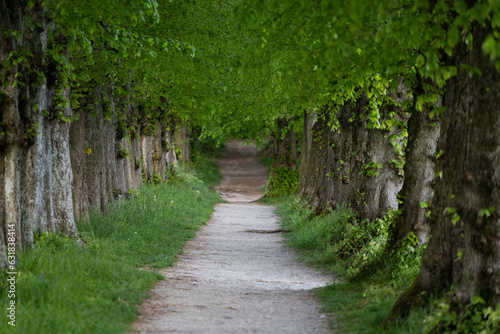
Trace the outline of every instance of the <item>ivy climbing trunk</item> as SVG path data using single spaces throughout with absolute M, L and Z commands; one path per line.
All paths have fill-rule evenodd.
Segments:
M 0 40 L 0 60 L 2 64 L 0 75 L 2 89 L 0 93 L 1 127 L 1 146 L 0 157 L 3 161 L 1 168 L 2 179 L 1 189 L 3 193 L 1 224 L 5 238 L 1 240 L 1 248 L 5 249 L 5 245 L 10 243 L 11 248 L 15 243 L 15 248 L 20 251 L 23 247 L 22 229 L 31 222 L 24 220 L 26 216 L 25 210 L 29 210 L 29 205 L 27 199 L 27 176 L 26 172 L 28 151 L 32 144 L 27 136 L 28 129 L 32 127 L 34 123 L 30 114 L 30 110 L 26 108 L 26 99 L 21 96 L 21 92 L 26 89 L 15 83 L 17 79 L 15 74 L 20 73 L 26 78 L 25 63 L 15 64 L 13 60 L 20 56 L 16 53 L 24 46 L 22 39 L 18 39 L 13 33 L 6 33 L 9 31 L 22 33 L 24 29 L 25 1 L 1 1 L 0 29 L 1 33 Z M 4 252 L 0 259 L 0 264 L 2 268 L 7 264 Z M 15 57 L 9 58 L 11 54 Z
M 52 95 L 50 84 L 42 83 L 43 76 L 47 74 L 47 69 L 42 60 L 46 49 L 48 21 L 44 15 L 44 9 L 38 4 L 28 7 L 28 1 L 0 1 L 0 61 L 2 65 L 0 69 L 0 112 L 1 133 L 0 138 L 0 186 L 2 194 L 0 208 L 0 224 L 3 236 L 0 241 L 0 269 L 5 266 L 5 242 L 14 243 L 18 251 L 31 246 L 33 239 L 34 224 L 40 221 L 42 229 L 46 229 L 52 221 L 51 208 L 52 188 L 52 178 L 51 164 L 46 165 L 38 163 L 38 158 L 48 157 L 47 161 L 51 162 L 50 141 L 50 127 L 43 118 L 41 110 L 48 110 Z M 35 26 L 31 27 L 26 25 L 25 16 L 29 16 Z M 39 207 L 47 209 L 44 215 L 40 215 Z M 43 135 L 40 141 L 36 134 L 43 131 Z M 46 145 L 39 145 L 42 139 Z M 48 192 L 48 196 L 44 197 L 44 192 Z
M 2 131 L 0 146 L 2 202 L 0 216 L 0 221 L 4 236 L 0 245 L 5 245 L 9 225 L 13 227 L 17 251 L 25 249 L 33 244 L 33 231 L 61 231 L 70 235 L 77 235 L 73 212 L 72 191 L 72 173 L 69 155 L 69 123 L 65 122 L 72 116 L 72 110 L 68 105 L 61 103 L 57 105 L 53 98 L 57 92 L 64 99 L 69 99 L 69 89 L 62 87 L 52 59 L 46 55 L 49 24 L 45 10 L 40 3 L 29 4 L 28 1 L 12 1 L 1 1 L 0 23 L 2 33 L 0 39 L 0 54 L 2 66 L 0 72 L 2 90 L 0 100 Z M 4 252 L 0 257 L 0 266 L 5 266 Z
M 500 73 L 495 68 L 490 59 L 482 54 L 481 44 L 491 32 L 491 26 L 488 22 L 484 27 L 477 23 L 472 23 L 470 29 L 475 39 L 471 48 L 461 41 L 454 51 L 454 55 L 446 60 L 447 64 L 458 65 L 462 64 L 480 69 L 482 76 L 476 75 L 470 76 L 467 71 L 460 71 L 457 76 L 449 80 L 443 98 L 443 104 L 446 108 L 442 120 L 438 150 L 443 150 L 444 154 L 438 161 L 438 170 L 442 171 L 442 179 L 437 181 L 431 217 L 431 239 L 423 254 L 421 270 L 415 282 L 398 300 L 388 316 L 388 321 L 407 313 L 410 307 L 424 302 L 431 293 L 448 291 L 453 285 L 453 290 L 450 296 L 451 310 L 461 312 L 473 296 L 480 296 L 485 302 L 485 306 L 494 305 L 500 302 L 500 133 L 500 111 L 497 104 L 500 99 Z
M 338 129 L 332 129 L 330 123 L 330 115 L 320 117 L 326 119 L 320 123 L 316 122 L 315 127 L 321 125 L 322 138 L 312 140 L 317 142 L 322 153 L 312 152 L 312 154 L 324 157 L 322 163 L 317 164 L 317 168 L 323 168 L 321 175 L 321 182 L 315 182 L 312 201 L 318 212 L 333 209 L 337 205 L 347 204 L 356 210 L 360 219 L 368 219 L 372 220 L 383 216 L 389 208 L 397 209 L 396 193 L 401 189 L 403 179 L 389 161 L 397 159 L 397 153 L 390 140 L 391 135 L 395 134 L 398 130 L 383 130 L 369 127 L 366 111 L 367 100 L 363 95 L 354 102 L 350 101 L 340 107 L 336 115 L 338 122 Z M 383 113 L 388 114 L 391 110 L 385 109 Z
M 400 207 L 400 213 L 396 219 L 395 223 L 390 226 L 388 243 L 386 249 L 390 251 L 411 232 L 417 237 L 417 247 L 426 243 L 430 233 L 430 227 L 427 213 L 432 202 L 434 190 L 433 184 L 436 172 L 436 162 L 437 146 L 440 128 L 437 114 L 434 109 L 441 106 L 441 97 L 436 103 L 423 105 L 421 111 L 415 108 L 407 124 L 408 134 L 408 143 L 405 151 L 404 184 L 398 195 L 402 203 Z M 419 95 L 426 93 L 420 84 L 414 92 L 415 102 Z M 432 83 L 426 82 L 427 86 Z

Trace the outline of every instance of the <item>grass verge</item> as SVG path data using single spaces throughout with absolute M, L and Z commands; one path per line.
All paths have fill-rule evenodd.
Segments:
M 361 279 L 354 279 L 363 265 L 381 255 L 386 240 L 388 226 L 385 220 L 373 222 L 360 222 L 355 220 L 351 209 L 339 207 L 327 215 L 316 216 L 301 199 L 295 196 L 282 198 L 277 207 L 284 229 L 289 230 L 286 236 L 289 245 L 299 250 L 304 261 L 330 274 L 335 274 L 339 282 L 317 290 L 317 295 L 325 306 L 325 311 L 333 313 L 332 327 L 343 333 L 421 333 L 425 315 L 422 311 L 416 311 L 398 325 L 383 330 L 382 323 L 398 296 L 411 284 L 418 273 L 420 265 L 420 253 L 408 245 L 408 250 L 392 258 L 379 270 Z
M 43 234 L 38 236 L 33 248 L 20 254 L 18 258 L 18 272 L 16 286 L 16 327 L 7 325 L 6 308 L 8 302 L 6 276 L 0 282 L 0 299 L 3 305 L 1 314 L 3 319 L 0 323 L 0 333 L 121 333 L 127 331 L 138 314 L 138 307 L 154 283 L 162 279 L 161 275 L 145 268 L 163 268 L 172 265 L 188 239 L 194 236 L 197 229 L 208 221 L 219 198 L 211 186 L 220 178 L 216 165 L 202 159 L 197 162 L 197 172 L 187 167 L 180 168 L 166 184 L 145 186 L 130 199 L 114 203 L 107 214 L 91 212 L 88 222 L 78 222 L 78 229 L 84 245 L 79 245 L 76 240 L 55 234 Z

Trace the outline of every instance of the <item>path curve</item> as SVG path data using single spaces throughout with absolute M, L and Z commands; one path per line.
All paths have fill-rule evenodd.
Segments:
M 332 280 L 296 261 L 297 254 L 285 246 L 273 207 L 260 205 L 254 201 L 263 195 L 260 190 L 266 183 L 267 169 L 258 162 L 258 149 L 253 145 L 240 146 L 241 142 L 230 141 L 223 152 L 219 164 L 223 179 L 216 188 L 227 203 L 217 205 L 209 223 L 201 228 L 196 237 L 189 241 L 175 266 L 161 271 L 166 279 L 158 283 L 152 291 L 152 297 L 143 304 L 139 321 L 134 326 L 134 333 L 262 333 L 329 333 L 327 315 L 320 313 L 321 307 L 311 289 L 328 284 Z

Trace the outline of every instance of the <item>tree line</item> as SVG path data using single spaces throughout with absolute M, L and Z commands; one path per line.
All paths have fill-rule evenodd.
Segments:
M 220 50 L 216 44 L 226 40 L 226 10 L 215 2 L 193 3 L 161 1 L 92 1 L 88 2 L 27 0 L 6 0 L 1 2 L 0 22 L 0 113 L 0 269 L 12 264 L 14 259 L 6 259 L 6 246 L 14 243 L 17 251 L 29 249 L 36 235 L 47 231 L 79 237 L 75 221 L 85 218 L 90 209 L 106 211 L 110 203 L 125 197 L 137 190 L 145 183 L 157 183 L 167 180 L 169 170 L 178 160 L 190 160 L 191 132 L 199 133 L 200 125 L 210 123 L 211 100 L 221 105 L 219 87 L 226 79 L 220 63 L 213 61 Z
M 386 320 L 393 321 L 407 314 L 412 307 L 425 305 L 431 297 L 449 293 L 450 312 L 465 313 L 467 305 L 477 298 L 493 308 L 500 302 L 499 240 L 500 236 L 499 204 L 500 132 L 500 112 L 497 107 L 499 99 L 500 3 L 493 1 L 308 1 L 292 0 L 288 1 L 241 1 L 236 9 L 241 27 L 251 26 L 257 38 L 242 63 L 242 71 L 248 73 L 247 78 L 259 83 L 266 72 L 272 77 L 260 86 L 272 110 L 261 112 L 274 116 L 278 142 L 290 137 L 290 130 L 302 133 L 298 191 L 320 215 L 346 203 L 355 209 L 359 220 L 390 217 L 389 237 L 384 254 L 389 255 L 411 237 L 415 247 L 425 245 L 420 273 L 415 281 L 394 305 Z M 297 158 L 287 163 L 292 170 L 296 168 Z M 294 156 L 294 149 L 289 149 L 289 156 Z
M 188 159 L 188 133 L 225 138 L 231 135 L 261 140 L 270 135 L 274 138 L 274 176 L 281 169 L 299 170 L 297 190 L 320 215 L 345 203 L 355 209 L 359 220 L 388 217 L 391 222 L 385 253 L 394 252 L 410 236 L 417 248 L 426 244 L 419 276 L 393 307 L 388 321 L 406 315 L 411 307 L 425 304 L 431 294 L 450 292 L 451 310 L 459 312 L 475 297 L 482 297 L 486 306 L 495 306 L 500 302 L 499 248 L 500 116 L 496 104 L 499 99 L 500 5 L 498 1 L 379 0 L 323 1 L 286 0 L 282 1 L 128 1 L 87 2 L 2 0 L 0 56 L 1 106 L 0 166 L 2 242 L 6 240 L 6 223 L 16 224 L 18 250 L 31 246 L 33 234 L 47 230 L 78 234 L 73 221 L 93 207 L 105 210 L 108 203 L 141 186 L 143 180 L 165 179 L 166 166 L 174 162 L 176 150 Z

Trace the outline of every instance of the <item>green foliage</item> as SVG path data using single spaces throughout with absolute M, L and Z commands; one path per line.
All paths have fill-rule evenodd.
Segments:
M 374 162 L 371 162 L 363 166 L 361 173 L 363 173 L 367 175 L 369 177 L 377 177 L 379 174 L 377 170 L 383 167 L 382 166 L 382 165 L 378 163 Z
M 306 202 L 298 197 L 289 197 L 279 204 L 278 211 L 284 228 L 290 231 L 286 236 L 288 244 L 300 250 L 303 258 L 308 262 L 334 274 L 339 278 L 339 282 L 319 290 L 318 294 L 328 310 L 343 315 L 336 318 L 342 329 L 349 332 L 358 332 L 375 333 L 382 332 L 381 324 L 399 295 L 405 290 L 418 274 L 423 248 L 416 248 L 417 241 L 415 235 L 409 234 L 388 258 L 385 252 L 389 226 L 395 221 L 398 211 L 391 211 L 383 219 L 360 221 L 356 219 L 354 211 L 346 207 L 339 207 L 324 215 L 315 215 Z M 420 333 L 424 315 L 421 309 L 411 313 L 409 318 L 387 330 L 386 333 Z M 368 275 L 362 271 L 367 268 L 374 268 Z
M 212 187 L 219 183 L 222 177 L 219 171 L 218 165 L 212 160 L 205 158 L 203 155 L 202 158 L 198 158 L 195 164 L 195 169 L 203 172 L 198 173 L 199 177 L 208 187 Z
M 194 161 L 196 163 L 198 156 L 202 155 L 201 156 L 209 158 L 217 158 L 221 150 L 225 147 L 224 138 L 222 137 L 217 138 L 211 135 L 204 134 L 201 127 L 194 127 L 192 131 L 190 143 L 190 147 L 191 161 Z
M 138 316 L 138 306 L 147 296 L 146 291 L 163 277 L 150 269 L 163 268 L 173 264 L 186 241 L 194 235 L 196 230 L 210 218 L 214 204 L 218 202 L 218 196 L 203 180 L 214 182 L 215 164 L 204 163 L 197 172 L 185 168 L 170 183 L 146 186 L 127 199 L 112 204 L 108 213 L 91 212 L 88 221 L 79 221 L 78 227 L 83 245 L 71 238 L 58 234 L 45 233 L 38 236 L 33 249 L 22 252 L 18 258 L 18 279 L 16 285 L 16 333 L 124 333 L 130 330 L 129 326 Z M 0 282 L 0 312 L 5 319 L 7 299 L 5 271 Z M 0 321 L 0 332 L 9 333 L 10 328 L 6 321 Z
M 279 168 L 272 168 L 271 174 L 268 180 L 266 188 L 265 197 L 279 197 L 288 195 L 293 194 L 297 191 L 299 176 L 299 169 L 293 170 L 288 167 L 283 167 Z
M 412 276 L 416 276 L 420 270 L 422 254 L 427 245 L 418 246 L 418 239 L 412 231 L 402 239 L 392 252 L 389 264 L 386 269 L 394 279 L 401 275 Z
M 388 94 L 392 84 L 397 84 L 402 77 L 410 100 L 421 78 L 429 78 L 440 87 L 461 71 L 474 75 L 480 74 L 478 70 L 464 64 L 450 64 L 443 59 L 453 55 L 455 47 L 463 40 L 471 48 L 476 36 L 471 26 L 475 21 L 493 31 L 481 42 L 482 50 L 499 69 L 500 39 L 500 4 L 496 1 L 476 1 L 470 4 L 463 1 L 454 2 L 414 1 L 357 0 L 307 1 L 284 0 L 280 1 L 241 0 L 236 3 L 235 11 L 240 28 L 248 31 L 247 51 L 242 57 L 240 69 L 246 75 L 245 79 L 258 85 L 257 91 L 268 100 L 258 107 L 261 111 L 253 118 L 242 115 L 241 119 L 268 127 L 270 118 L 277 118 L 291 110 L 296 112 L 327 104 L 331 105 L 332 127 L 336 124 L 335 109 L 364 95 L 369 99 L 366 114 L 368 127 L 387 129 L 393 126 L 385 123 L 384 112 L 394 106 L 400 106 L 410 112 L 415 108 L 421 111 L 422 104 L 435 101 L 438 96 L 434 89 L 425 94 L 419 94 L 415 101 L 398 102 Z M 392 142 L 402 156 L 407 136 L 403 126 L 400 140 Z M 429 112 L 431 117 L 442 112 L 442 108 L 435 108 Z M 388 122 L 403 122 L 396 117 L 389 117 Z
M 401 161 L 394 159 L 392 159 L 389 161 L 392 165 L 393 163 L 394 168 L 398 171 L 398 175 L 403 176 L 404 176 L 404 166 L 405 160 Z
M 160 175 L 159 175 L 155 173 L 154 173 L 151 178 L 150 184 L 154 185 L 158 185 L 162 183 L 163 183 L 163 181 Z
M 463 312 L 459 315 L 454 311 L 450 311 L 449 305 L 441 301 L 435 301 L 434 310 L 432 314 L 426 318 L 423 333 L 433 333 L 437 332 L 442 333 L 459 334 L 478 333 L 483 334 L 498 333 L 500 330 L 500 303 L 495 308 L 489 307 L 485 307 L 485 303 L 483 299 L 477 296 L 473 296 L 468 304 L 464 306 Z

